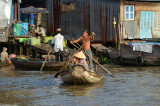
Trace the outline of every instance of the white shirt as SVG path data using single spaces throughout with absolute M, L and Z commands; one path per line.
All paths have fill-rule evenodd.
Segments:
M 39 27 L 37 28 L 38 34 L 42 34 L 43 37 L 45 36 L 45 30 L 41 27 L 41 29 Z M 41 31 L 40 31 L 41 30 Z
M 4 51 L 2 52 L 1 53 L 1 62 L 6 62 L 6 60 L 8 57 L 8 53 Z
M 52 41 L 52 44 L 54 44 L 54 51 L 57 52 L 60 50 L 61 51 L 63 51 L 63 44 L 64 36 L 59 33 L 58 35 L 57 33 L 56 37 L 55 35 Z

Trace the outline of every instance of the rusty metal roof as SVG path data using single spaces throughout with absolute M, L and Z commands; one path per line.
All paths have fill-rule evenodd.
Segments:
M 49 21 L 53 24 L 51 25 L 49 22 L 48 27 L 51 28 L 49 31 L 53 31 L 52 28 L 55 30 L 56 27 L 59 27 L 62 29 L 62 33 L 65 37 L 66 39 L 71 40 L 73 37 L 73 39 L 77 39 L 78 37 L 82 36 L 83 32 L 83 30 L 87 28 L 90 32 L 94 31 L 96 33 L 95 40 L 100 41 L 115 41 L 117 36 L 118 36 L 118 24 L 114 30 L 113 23 L 113 19 L 115 16 L 117 23 L 118 23 L 120 15 L 120 0 L 54 0 L 54 1 L 52 5 L 50 4 L 48 4 L 48 9 L 50 12 L 49 17 Z M 54 5 L 55 1 L 60 2 L 57 4 L 64 2 L 70 2 L 75 3 L 75 10 L 70 12 L 61 12 L 60 9 L 55 8 Z M 55 19 L 60 22 L 55 21 L 54 17 L 55 18 L 59 17 L 58 18 L 60 19 Z M 53 13 L 54 10 L 56 10 L 56 13 Z M 56 26 L 54 25 L 52 25 L 55 24 L 56 22 Z

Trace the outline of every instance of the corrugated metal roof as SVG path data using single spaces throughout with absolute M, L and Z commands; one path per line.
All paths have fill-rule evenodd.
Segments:
M 120 0 L 55 0 L 53 1 L 66 2 L 70 2 L 75 3 L 75 11 L 69 12 L 61 12 L 59 17 L 60 19 L 59 25 L 55 26 L 54 27 L 54 31 L 56 27 L 61 27 L 62 29 L 62 33 L 65 37 L 66 39 L 71 40 L 73 37 L 73 39 L 77 39 L 78 37 L 82 36 L 83 30 L 87 28 L 90 32 L 94 31 L 96 34 L 95 39 L 101 41 L 113 41 L 116 39 L 115 29 L 117 34 L 118 36 L 118 24 L 116 29 L 113 28 L 113 18 L 115 17 L 117 21 L 119 20 L 120 10 Z M 56 8 L 51 6 L 51 7 L 48 8 L 49 11 L 54 11 L 52 10 Z M 50 15 L 50 17 L 49 21 L 50 21 L 54 20 L 53 16 Z M 57 16 L 60 14 L 53 14 Z M 57 11 L 57 8 L 56 9 Z

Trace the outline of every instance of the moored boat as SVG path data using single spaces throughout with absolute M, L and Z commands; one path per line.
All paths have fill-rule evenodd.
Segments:
M 79 65 L 74 65 L 76 66 L 73 66 L 71 70 L 65 70 L 61 72 L 60 71 L 60 75 L 64 83 L 69 84 L 85 85 L 86 84 L 95 84 L 99 82 L 103 79 L 103 75 L 101 75 L 95 72 L 93 72 L 86 70 L 85 69 L 83 66 Z
M 120 48 L 120 57 L 118 57 L 118 61 L 120 65 L 130 65 L 147 66 L 159 66 L 160 64 L 160 43 L 158 42 L 128 42 L 126 43 L 122 43 L 120 46 L 121 50 Z
M 25 69 L 30 70 L 39 71 L 43 63 L 43 61 L 37 60 L 26 59 L 22 59 L 12 58 L 11 60 L 15 67 L 16 68 L 21 69 Z M 61 69 L 65 63 L 65 61 L 63 62 L 54 62 L 56 61 L 52 62 L 49 62 L 47 61 L 44 66 L 43 70 L 48 71 L 57 71 Z

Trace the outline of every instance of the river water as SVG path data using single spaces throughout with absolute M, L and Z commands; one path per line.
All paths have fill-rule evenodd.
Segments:
M 54 106 L 52 105 L 59 106 L 82 106 L 80 105 L 87 106 L 143 106 L 160 106 L 160 67 L 127 67 L 112 65 L 109 66 L 103 65 L 114 74 L 115 78 L 110 77 L 107 73 L 104 77 L 105 78 L 101 83 L 94 85 L 89 85 L 81 86 L 73 85 L 71 86 L 62 84 L 62 80 L 60 78 L 56 79 L 53 77 L 56 72 L 48 72 L 42 71 L 44 72 L 36 71 L 8 70 L 0 69 L 0 105 L 28 105 L 33 106 L 31 105 Z M 98 71 L 103 71 L 100 67 Z

